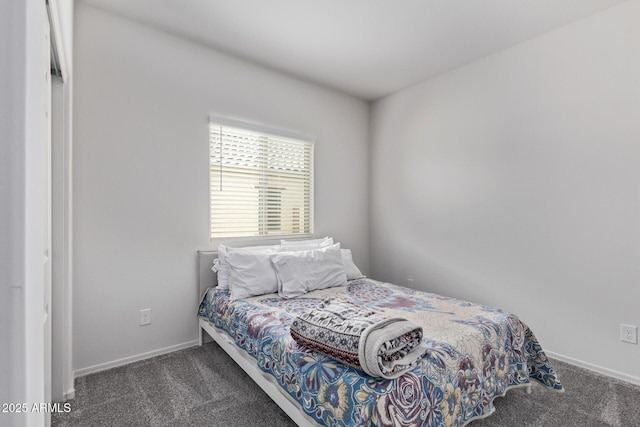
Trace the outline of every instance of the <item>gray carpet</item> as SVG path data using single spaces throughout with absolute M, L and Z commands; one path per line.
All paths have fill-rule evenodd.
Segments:
M 263 391 L 214 342 L 201 347 L 195 347 L 76 379 L 76 399 L 71 401 L 72 412 L 53 414 L 52 424 L 59 427 L 78 426 L 289 426 L 296 426 Z M 504 426 L 554 426 L 571 427 L 619 426 L 623 427 L 640 426 L 640 387 L 602 376 L 555 360 L 554 364 L 567 391 L 563 394 L 550 392 L 535 384 L 530 396 L 522 390 L 511 390 L 506 397 L 495 400 L 496 412 L 488 418 L 471 422 L 471 427 Z

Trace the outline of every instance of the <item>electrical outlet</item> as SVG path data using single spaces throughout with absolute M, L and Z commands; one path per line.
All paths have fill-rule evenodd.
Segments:
M 637 326 L 624 324 L 620 324 L 620 341 L 634 344 L 638 344 L 638 330 Z
M 151 324 L 151 309 L 141 309 L 139 315 L 139 324 L 140 326 L 147 325 Z

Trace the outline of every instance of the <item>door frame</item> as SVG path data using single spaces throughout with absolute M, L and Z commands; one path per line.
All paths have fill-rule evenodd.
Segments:
M 52 170 L 52 361 L 52 402 L 60 402 L 75 398 L 73 363 L 72 316 L 72 243 L 73 239 L 72 226 L 72 90 L 71 70 L 73 5 L 73 0 L 46 0 L 51 33 L 52 54 L 55 55 L 58 74 L 52 78 L 52 142 L 51 150 Z

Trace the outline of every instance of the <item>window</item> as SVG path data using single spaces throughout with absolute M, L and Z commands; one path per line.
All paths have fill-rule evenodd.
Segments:
M 210 124 L 210 239 L 237 237 L 307 236 L 313 234 L 313 143 L 310 138 L 291 135 L 244 123 L 212 118 Z

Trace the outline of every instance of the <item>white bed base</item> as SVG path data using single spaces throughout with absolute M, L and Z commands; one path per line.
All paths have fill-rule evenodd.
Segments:
M 198 336 L 199 345 L 203 345 L 203 331 L 209 335 L 252 379 L 299 427 L 320 427 L 301 410 L 298 403 L 294 400 L 276 383 L 274 378 L 259 368 L 255 359 L 244 350 L 239 348 L 225 332 L 220 330 L 206 320 L 199 319 Z M 215 251 L 198 251 L 199 295 L 202 296 L 208 287 L 215 285 L 215 275 L 210 269 L 217 254 Z
M 208 322 L 201 319 L 199 321 L 200 332 L 199 344 L 202 345 L 202 332 L 203 330 L 214 339 L 219 346 L 235 361 L 270 398 L 300 427 L 318 427 L 319 425 L 315 423 L 309 418 L 301 410 L 283 390 L 276 384 L 272 376 L 263 372 L 257 365 L 255 360 L 243 350 L 236 347 L 229 336 L 225 332 L 220 331 Z

